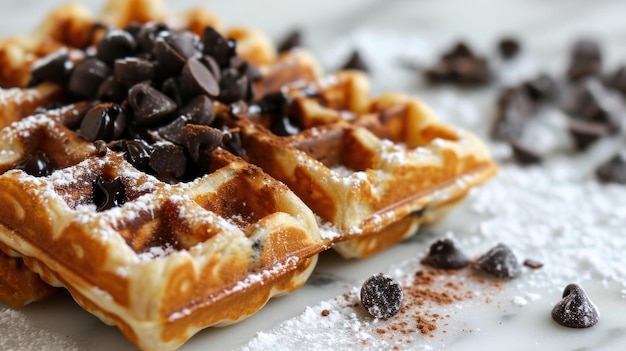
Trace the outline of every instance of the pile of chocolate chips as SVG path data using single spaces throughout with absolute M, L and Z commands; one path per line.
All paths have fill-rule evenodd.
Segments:
M 568 121 L 568 130 L 577 150 L 582 151 L 588 148 L 601 138 L 617 134 L 624 124 L 624 116 L 619 116 L 607 105 L 606 98 L 609 91 L 615 91 L 626 97 L 626 66 L 619 67 L 615 73 L 605 77 L 602 76 L 602 52 L 598 43 L 588 39 L 582 39 L 574 43 L 569 58 L 569 66 L 562 79 L 558 80 L 545 74 L 516 86 L 503 89 L 497 99 L 496 116 L 492 131 L 492 139 L 510 142 L 516 160 L 522 164 L 530 164 L 540 162 L 542 158 L 540 154 L 532 150 L 521 142 L 521 136 L 528 122 L 543 105 L 550 104 L 558 106 L 570 117 Z M 626 159 L 622 156 L 623 152 L 617 154 L 597 169 L 596 174 L 601 181 L 626 184 Z
M 43 81 L 52 81 L 65 87 L 69 101 L 89 100 L 94 104 L 75 127 L 76 132 L 87 140 L 100 144 L 105 143 L 113 150 L 125 152 L 127 160 L 139 169 L 150 173 L 167 182 L 175 182 L 193 179 L 208 171 L 208 155 L 220 145 L 236 154 L 240 152 L 236 133 L 216 121 L 213 106 L 214 101 L 226 104 L 254 100 L 252 83 L 261 78 L 259 71 L 251 64 L 237 54 L 235 40 L 224 37 L 212 27 L 207 27 L 201 37 L 191 32 L 171 29 L 165 24 L 150 23 L 143 25 L 133 24 L 123 29 L 108 28 L 96 45 L 85 50 L 83 59 L 76 62 L 71 60 L 67 49 L 62 49 L 36 62 L 32 69 L 33 84 Z
M 442 54 L 438 62 L 424 72 L 424 76 L 426 80 L 432 83 L 448 83 L 464 85 L 478 85 L 488 83 L 491 77 L 491 73 L 487 59 L 476 55 L 466 43 L 459 42 L 448 51 Z

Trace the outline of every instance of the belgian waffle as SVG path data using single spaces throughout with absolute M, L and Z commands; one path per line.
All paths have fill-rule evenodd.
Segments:
M 34 84 L 32 88 L 0 90 L 3 128 L 0 132 L 0 201 L 6 205 L 0 209 L 0 249 L 22 261 L 51 285 L 65 287 L 80 305 L 109 324 L 115 324 L 138 347 L 148 350 L 174 350 L 203 327 L 233 323 L 254 313 L 272 296 L 289 292 L 305 283 L 314 266 L 319 252 L 333 246 L 345 257 L 363 257 L 380 250 L 414 233 L 418 224 L 433 220 L 464 196 L 470 188 L 488 179 L 496 170 L 484 146 L 470 134 L 438 122 L 423 103 L 394 92 L 371 99 L 366 77 L 353 71 L 339 72 L 324 79 L 312 55 L 294 50 L 278 57 L 264 35 L 244 27 L 222 32 L 237 41 L 237 51 L 220 64 L 225 73 L 250 74 L 247 89 L 234 96 L 217 92 L 215 87 L 196 78 L 213 66 L 188 56 L 180 79 L 198 83 L 216 116 L 204 125 L 184 115 L 144 129 L 140 124 L 155 116 L 136 99 L 139 93 L 157 100 L 149 83 L 133 82 L 122 103 L 104 105 L 87 96 L 71 97 L 72 85 Z M 199 11 L 173 17 L 156 2 L 113 0 L 106 8 L 100 22 L 79 10 L 55 12 L 36 34 L 15 45 L 15 39 L 3 42 L 0 52 L 23 52 L 12 57 L 9 73 L 1 77 L 14 86 L 33 85 L 29 68 L 36 58 L 68 46 L 67 60 L 78 63 L 87 61 L 84 49 L 106 36 L 106 28 L 128 26 L 131 22 L 164 21 L 171 28 L 187 28 L 202 34 L 205 25 L 217 26 L 217 19 L 208 12 Z M 119 140 L 84 127 L 87 116 L 113 107 L 118 111 L 131 110 L 131 127 L 123 133 L 144 138 L 143 142 Z M 90 28 L 84 41 L 70 42 L 54 29 L 59 17 L 70 22 L 67 28 Z M 24 270 L 16 269 L 8 272 L 10 278 L 29 279 Z M 246 64 L 259 65 L 260 78 L 248 72 Z M 176 107 L 169 112 L 194 114 L 196 110 Z M 165 150 L 160 164 L 154 162 L 156 149 Z M 185 162 L 182 167 L 175 155 L 184 155 Z M 176 104 L 169 99 L 159 98 L 168 105 Z M 62 107 L 50 107 L 51 102 L 61 103 Z

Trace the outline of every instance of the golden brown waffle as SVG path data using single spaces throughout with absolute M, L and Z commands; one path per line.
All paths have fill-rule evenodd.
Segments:
M 214 102 L 218 122 L 240 133 L 242 150 L 235 155 L 224 146 L 210 153 L 207 173 L 187 182 L 166 182 L 128 162 L 123 153 L 88 142 L 75 131 L 85 112 L 94 104 L 81 102 L 56 108 L 35 109 L 63 99 L 61 87 L 44 83 L 33 88 L 0 90 L 0 197 L 0 249 L 15 258 L 0 257 L 12 263 L 2 281 L 18 282 L 6 296 L 17 292 L 16 305 L 39 296 L 21 286 L 34 286 L 31 273 L 18 266 L 21 261 L 50 285 L 66 287 L 80 305 L 109 324 L 115 324 L 133 343 L 145 350 L 174 350 L 201 328 L 235 322 L 259 310 L 270 297 L 296 289 L 304 283 L 313 269 L 319 252 L 332 246 L 346 257 L 365 257 L 414 234 L 419 224 L 435 220 L 474 186 L 488 179 L 496 169 L 483 144 L 472 135 L 438 122 L 426 105 L 400 94 L 388 93 L 372 100 L 365 75 L 346 70 L 323 79 L 314 58 L 305 51 L 294 51 L 278 56 L 263 34 L 242 27 L 223 32 L 237 40 L 237 52 L 247 60 L 258 65 L 263 77 L 252 86 L 257 102 L 231 105 Z M 116 26 L 155 20 L 201 32 L 206 24 L 217 25 L 219 21 L 207 11 L 194 11 L 174 17 L 155 0 L 112 0 L 97 22 L 79 5 L 54 12 L 33 35 L 0 42 L 0 59 L 10 63 L 2 74 L 2 85 L 23 86 L 30 80 L 28 68 L 35 58 L 67 45 L 77 61 L 82 59 L 80 49 L 101 36 L 99 22 Z M 277 136 L 271 128 L 284 115 L 264 109 L 263 103 L 284 98 L 284 107 L 299 129 L 291 136 Z M 97 208 L 95 184 L 123 184 L 122 201 L 110 208 Z M 42 176 L 30 175 L 19 169 L 24 160 L 37 153 L 44 153 L 56 171 Z M 68 35 L 77 28 L 90 33 L 81 40 Z M 59 31 L 57 23 L 68 23 Z

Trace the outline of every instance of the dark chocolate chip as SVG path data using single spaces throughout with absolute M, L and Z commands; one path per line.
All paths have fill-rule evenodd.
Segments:
M 451 49 L 443 54 L 442 57 L 443 60 L 450 60 L 460 58 L 470 58 L 474 57 L 474 52 L 470 49 L 469 45 L 464 42 L 460 41 L 455 44 Z
M 612 132 L 618 131 L 620 124 L 619 118 L 613 112 L 609 110 L 605 101 L 606 91 L 602 85 L 596 80 L 589 80 L 573 87 L 568 95 L 563 108 L 568 113 L 574 117 L 582 119 L 587 121 L 605 124 L 609 126 Z
M 141 125 L 153 125 L 164 121 L 170 114 L 176 110 L 177 106 L 175 102 L 166 95 L 160 92 L 146 83 L 140 83 L 135 85 L 129 90 L 128 99 L 129 104 L 134 113 L 134 118 L 137 123 Z
M 188 116 L 193 124 L 210 125 L 213 121 L 215 116 L 214 112 L 213 103 L 210 98 L 205 95 L 199 95 L 188 103 L 183 107 L 179 110 L 179 114 Z
M 289 51 L 294 48 L 298 47 L 303 46 L 303 37 L 302 32 L 298 29 L 293 29 L 283 38 L 277 46 L 277 52 L 282 53 Z
M 219 65 L 216 60 L 212 57 L 207 55 L 204 55 L 200 60 L 210 71 L 215 79 L 218 81 L 222 80 L 221 79 L 221 70 Z
M 103 103 L 95 106 L 88 110 L 83 118 L 79 128 L 78 133 L 87 140 L 91 141 L 100 140 L 100 139 L 108 141 L 119 137 L 123 132 L 126 126 L 126 116 L 121 106 L 115 103 Z
M 131 56 L 134 54 L 137 44 L 134 37 L 129 33 L 123 30 L 117 29 L 110 29 L 96 45 L 96 51 L 97 49 L 96 57 L 100 60 L 112 66 L 116 59 Z
M 475 261 L 478 268 L 498 278 L 502 278 L 509 279 L 517 277 L 521 274 L 521 267 L 516 257 L 509 247 L 500 243 L 481 256 Z
M 479 58 L 459 58 L 450 63 L 452 71 L 451 74 L 452 80 L 462 84 L 470 84 L 470 85 L 486 83 L 490 80 L 491 74 L 486 60 Z
M 581 286 L 574 284 L 570 284 L 565 287 L 561 300 L 553 307 L 551 314 L 553 320 L 563 326 L 571 328 L 586 328 L 594 326 L 599 321 L 600 315 L 598 309 L 589 298 Z
M 104 211 L 114 207 L 118 207 L 124 204 L 126 200 L 125 195 L 125 187 L 120 178 L 118 177 L 111 181 L 103 179 L 103 178 L 99 176 L 93 181 L 92 185 L 94 190 L 93 198 L 93 202 L 96 206 L 96 212 Z
M 346 62 L 343 64 L 342 69 L 361 70 L 359 71 L 367 72 L 369 71 L 369 67 L 363 59 L 359 51 L 355 50 L 354 50 Z
M 607 161 L 599 166 L 596 170 L 596 175 L 600 181 L 610 183 L 626 184 L 626 152 L 622 152 L 617 154 Z
M 113 143 L 112 148 L 113 150 L 120 151 L 125 153 L 125 157 L 127 161 L 137 168 L 143 170 L 147 170 L 151 167 L 149 166 L 150 156 L 152 152 L 152 147 L 147 143 L 143 140 L 139 139 L 133 140 L 123 140 Z
M 223 135 L 221 130 L 204 125 L 188 124 L 181 128 L 179 138 L 189 153 L 194 162 L 198 163 L 200 156 L 200 152 L 202 149 L 205 153 L 209 153 L 213 151 L 222 143 Z
M 540 74 L 539 76 L 524 83 L 523 86 L 527 91 L 531 99 L 536 102 L 547 100 L 556 97 L 558 87 L 556 82 L 553 78 L 546 74 Z
M 568 120 L 569 126 L 569 131 L 577 149 L 584 150 L 599 139 L 608 135 L 611 133 L 611 128 L 606 124 L 575 119 Z
M 106 78 L 111 75 L 111 69 L 103 62 L 95 58 L 91 57 L 85 59 L 81 62 L 77 63 L 70 77 L 68 87 L 69 92 L 74 95 L 82 98 L 93 99 L 97 94 L 100 86 Z
M 243 156 L 243 147 L 241 141 L 241 135 L 239 129 L 229 129 L 227 128 L 222 130 L 225 132 L 224 136 L 223 147 L 229 151 L 233 154 L 237 156 Z
M 521 48 L 521 45 L 518 39 L 511 37 L 507 37 L 500 40 L 498 44 L 498 49 L 501 56 L 506 59 L 510 59 L 516 56 L 519 52 Z
M 22 170 L 28 174 L 37 177 L 47 176 L 47 175 L 51 174 L 54 169 L 50 160 L 44 152 L 37 150 L 27 155 L 15 168 Z
M 36 61 L 33 65 L 31 71 L 33 77 L 40 81 L 50 81 L 62 85 L 66 84 L 69 78 L 73 65 L 69 58 L 68 48 L 62 48 Z
M 469 259 L 460 249 L 453 240 L 446 238 L 435 241 L 432 245 L 431 244 L 428 254 L 424 259 L 423 262 L 431 267 L 443 269 L 460 269 L 466 267 L 469 263 Z
M 120 83 L 112 76 L 111 76 L 104 80 L 98 89 L 96 97 L 101 101 L 110 102 L 114 102 L 119 103 L 123 101 L 127 97 L 128 89 Z
M 149 23 L 144 25 L 136 35 L 139 51 L 145 53 L 152 53 L 154 46 L 154 42 L 160 32 L 168 30 L 168 26 L 162 23 Z
M 192 32 L 161 32 L 154 41 L 153 53 L 156 58 L 159 72 L 169 75 L 174 74 L 178 74 L 187 60 L 195 55 L 195 46 L 198 39 Z
M 145 59 L 134 57 L 129 57 L 115 60 L 114 69 L 114 73 L 113 75 L 116 80 L 121 83 L 127 88 L 129 88 L 138 83 L 146 81 L 151 81 L 155 75 L 155 64 Z
M 155 171 L 158 177 L 168 179 L 172 177 L 176 179 L 180 179 L 185 174 L 187 166 L 187 158 L 183 147 L 174 144 L 166 143 L 154 145 L 150 158 L 149 165 Z
M 182 115 L 165 125 L 161 127 L 157 130 L 159 136 L 166 140 L 170 141 L 176 144 L 182 145 L 184 143 L 180 140 L 179 135 L 181 128 L 190 122 L 190 118 L 186 115 Z
M 442 83 L 447 82 L 451 80 L 452 72 L 449 63 L 441 61 L 436 63 L 431 67 L 424 71 L 424 78 L 428 81 L 432 83 Z
M 143 27 L 140 23 L 134 22 L 132 22 L 125 27 L 123 29 L 130 34 L 131 34 L 135 39 Z
M 541 156 L 529 148 L 517 139 L 511 139 L 510 142 L 514 157 L 517 162 L 523 165 L 529 165 L 533 164 L 540 163 L 542 159 Z
M 567 77 L 571 80 L 575 80 L 586 77 L 600 74 L 602 58 L 600 47 L 598 43 L 589 39 L 580 39 L 573 46 L 571 57 L 570 65 L 566 73 Z
M 235 68 L 230 68 L 223 71 L 220 83 L 220 93 L 217 99 L 222 102 L 228 104 L 236 102 L 236 101 L 245 99 L 247 94 L 248 84 L 248 78 L 244 75 L 240 74 Z
M 492 138 L 496 140 L 507 141 L 511 139 L 516 139 L 521 137 L 529 116 L 536 110 L 536 105 L 530 97 L 527 90 L 516 87 L 504 89 L 500 94 L 497 102 L 496 119 L 492 131 Z
M 207 55 L 212 56 L 221 67 L 225 67 L 229 65 L 231 57 L 235 55 L 235 46 L 234 42 L 229 40 L 224 37 L 212 27 L 209 26 L 204 29 L 203 42 L 204 46 L 203 53 Z
M 178 105 L 182 105 L 182 96 L 180 86 L 180 78 L 176 77 L 170 77 L 163 81 L 161 85 L 161 92 L 165 94 L 170 98 Z
M 626 96 L 626 66 L 620 66 L 609 78 L 608 76 L 607 85 L 610 87 L 619 91 L 621 94 Z
M 192 97 L 201 94 L 205 94 L 212 97 L 217 97 L 220 93 L 220 85 L 208 68 L 198 60 L 194 58 L 190 58 L 184 66 L 181 77 L 181 92 L 188 97 Z
M 402 306 L 403 298 L 402 288 L 396 280 L 389 276 L 381 274 L 377 274 L 372 276 L 365 281 L 362 286 L 360 295 L 362 304 L 371 315 L 376 318 L 389 318 L 397 314 Z
M 543 267 L 545 265 L 541 262 L 537 261 L 533 259 L 525 259 L 523 262 L 524 265 L 532 269 L 539 269 Z

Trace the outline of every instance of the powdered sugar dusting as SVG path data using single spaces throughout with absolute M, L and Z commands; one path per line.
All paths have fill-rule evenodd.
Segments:
M 69 351 L 75 351 L 82 350 L 75 343 L 65 337 L 35 326 L 22 312 L 7 308 L 0 308 L 0 328 L 2 336 L 0 339 L 0 349 L 5 350 L 27 350 L 50 351 L 62 350 Z

